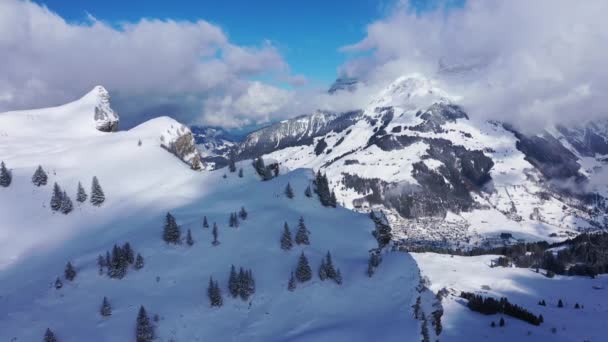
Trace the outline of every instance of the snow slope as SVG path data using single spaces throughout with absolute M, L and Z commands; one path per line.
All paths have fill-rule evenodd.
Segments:
M 603 275 L 596 278 L 556 276 L 550 279 L 532 269 L 489 267 L 491 260 L 498 257 L 490 255 L 471 257 L 464 257 L 426 253 L 412 253 L 421 270 L 422 275 L 429 278 L 431 291 L 437 292 L 446 287 L 451 294 L 441 302 L 444 308 L 442 341 L 594 341 L 605 341 L 606 317 L 608 317 L 608 277 Z M 466 306 L 466 300 L 458 297 L 463 290 L 497 298 L 507 297 L 510 302 L 524 307 L 536 315 L 542 314 L 545 322 L 537 327 L 504 315 L 506 326 L 502 328 L 490 328 L 491 321 L 498 323 L 501 315 L 492 315 L 486 316 L 469 310 Z M 557 308 L 558 299 L 563 299 L 564 308 Z M 576 303 L 583 305 L 582 309 L 573 309 Z M 545 300 L 547 306 L 538 305 L 539 300 Z
M 73 103 L 51 109 L 0 114 L 0 157 L 12 171 L 13 181 L 10 187 L 0 189 L 0 341 L 40 341 L 47 326 L 53 330 L 60 341 L 126 341 L 134 339 L 135 320 L 139 306 L 144 305 L 150 315 L 159 314 L 156 332 L 160 341 L 370 341 L 419 341 L 419 323 L 412 318 L 411 307 L 417 295 L 416 286 L 420 280 L 416 263 L 407 253 L 386 253 L 373 279 L 366 276 L 368 251 L 377 245 L 371 234 L 373 223 L 368 217 L 342 208 L 330 209 L 302 195 L 312 176 L 310 171 L 298 170 L 266 182 L 260 182 L 247 160 L 239 164 L 245 171 L 242 179 L 234 173 L 223 178 L 224 171 L 208 172 L 194 171 L 160 146 L 160 136 L 171 127 L 181 125 L 168 117 L 154 119 L 128 131 L 105 133 L 97 131 L 89 114 L 97 99 L 88 95 Z M 119 281 L 97 273 L 96 258 L 115 244 L 127 242 L 145 258 L 145 267 L 138 271 L 130 268 L 125 278 Z M 89 191 L 92 176 L 97 176 L 106 195 L 106 202 L 100 207 L 74 202 L 75 210 L 68 215 L 52 212 L 49 207 L 53 181 L 58 183 L 74 199 L 78 181 Z M 227 281 L 231 264 L 253 269 L 257 291 L 248 303 L 228 297 Z M 160 239 L 164 218 L 168 210 L 175 216 L 183 234 L 191 228 L 195 245 L 168 246 Z M 279 239 L 284 222 L 288 222 L 294 234 L 300 215 L 310 231 L 311 246 L 296 246 L 287 252 L 280 249 Z M 305 252 L 313 270 L 313 280 L 301 285 L 293 292 L 287 291 L 287 282 L 301 251 Z M 317 276 L 318 265 L 327 251 L 331 251 L 336 266 L 341 270 L 344 282 L 340 287 L 330 281 L 321 282 Z M 223 308 L 211 308 L 206 293 L 210 275 L 219 280 L 224 298 Z M 62 276 L 66 261 L 72 261 L 78 273 L 74 282 L 64 281 L 64 288 L 57 290 L 52 285 L 57 276 Z M 228 228 L 228 215 L 242 206 L 248 210 L 250 216 L 237 228 Z M 48 185 L 38 188 L 31 183 L 31 175 L 40 163 L 49 175 Z M 203 215 L 219 226 L 219 246 L 212 246 L 211 229 L 202 228 Z M 103 296 L 108 297 L 113 307 L 112 317 L 103 318 L 98 314 Z M 289 180 L 296 193 L 295 200 L 286 199 L 282 192 Z

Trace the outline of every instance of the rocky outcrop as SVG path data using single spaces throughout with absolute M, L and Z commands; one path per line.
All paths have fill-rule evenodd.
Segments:
M 110 106 L 110 96 L 108 92 L 104 87 L 100 86 L 96 86 L 92 92 L 97 97 L 97 102 L 94 108 L 94 120 L 97 130 L 104 132 L 114 132 L 118 129 L 119 119 L 118 113 L 117 115 Z
M 199 152 L 197 151 L 194 137 L 189 128 L 176 122 L 175 124 L 171 124 L 160 136 L 160 142 L 161 146 L 176 156 L 189 165 L 193 170 L 200 170 L 203 166 L 201 161 Z

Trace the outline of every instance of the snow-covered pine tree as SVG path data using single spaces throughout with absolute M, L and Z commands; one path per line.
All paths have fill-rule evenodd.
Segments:
M 247 300 L 248 296 L 247 289 L 247 284 L 246 273 L 242 267 L 241 267 L 238 274 L 238 293 L 242 300 Z
M 180 243 L 181 237 L 181 233 L 179 228 L 174 217 L 168 212 L 166 218 L 163 233 L 163 240 L 168 243 L 176 244 Z
M 107 317 L 111 315 L 112 311 L 112 309 L 107 297 L 104 296 L 100 310 L 100 314 L 105 317 Z
M 64 270 L 65 276 L 65 278 L 70 281 L 73 281 L 76 276 L 76 271 L 70 261 L 66 265 L 65 272 Z
M 243 178 L 243 170 L 244 169 L 240 168 L 238 173 L 238 177 L 240 178 Z
M 189 229 L 187 230 L 187 234 L 186 243 L 190 246 L 192 246 L 194 243 L 194 241 L 191 234 L 191 230 Z
M 308 260 L 304 254 L 303 252 L 302 252 L 299 258 L 296 270 L 296 276 L 297 280 L 301 282 L 305 282 L 312 279 L 312 271 L 309 264 Z
M 11 186 L 10 185 L 12 181 L 12 176 L 11 172 L 7 169 L 5 164 L 3 160 L 1 163 L 0 161 L 0 186 L 5 187 Z
M 339 285 L 341 285 L 343 280 L 341 274 L 340 269 L 337 269 L 336 273 L 333 279 Z
M 235 267 L 233 264 L 231 267 L 229 279 L 228 284 L 229 291 L 232 297 L 236 298 L 239 294 L 239 289 L 238 278 Z
M 323 258 L 321 262 L 321 264 L 319 268 L 319 279 L 323 281 L 327 279 L 327 266 L 325 262 L 325 258 Z
M 289 182 L 288 182 L 286 187 L 285 190 L 285 194 L 288 198 L 292 199 L 294 197 L 294 193 L 292 188 Z
M 61 289 L 63 286 L 63 284 L 60 278 L 58 277 L 57 277 L 55 282 L 54 285 L 56 289 Z
M 50 202 L 50 206 L 53 211 L 57 211 L 60 210 L 62 202 L 62 195 L 63 193 L 61 189 L 57 183 L 54 183 L 52 196 Z
M 80 203 L 85 203 L 88 197 L 87 193 L 86 193 L 84 188 L 81 183 L 82 182 L 78 182 L 77 193 L 77 195 L 76 200 Z
M 155 337 L 154 332 L 154 328 L 151 323 L 148 316 L 146 311 L 143 305 L 142 305 L 139 310 L 136 323 L 136 342 L 152 342 Z
M 204 216 L 203 221 L 203 228 L 209 228 L 209 226 L 208 221 L 206 216 Z
M 239 216 L 241 219 L 242 220 L 246 220 L 248 215 L 247 211 L 246 211 L 245 207 L 242 206 L 239 212 Z
M 223 302 L 221 294 L 221 291 L 217 282 L 218 281 L 214 281 L 212 277 L 210 277 L 208 289 L 208 296 L 212 307 L 218 307 L 222 306 Z
M 335 280 L 336 274 L 337 273 L 334 267 L 332 258 L 330 252 L 328 251 L 326 255 L 325 261 L 326 267 L 326 271 L 328 278 Z
M 213 240 L 212 244 L 215 246 L 219 245 L 221 243 L 218 240 L 218 230 L 217 225 L 214 221 L 212 233 L 213 235 Z
M 129 242 L 126 242 L 123 246 L 122 250 L 123 252 L 123 256 L 126 262 L 130 263 L 128 264 L 133 264 L 135 260 L 134 256 L 134 252 L 132 248 L 131 247 Z
M 108 275 L 113 278 L 122 279 L 126 274 L 128 263 L 122 248 L 115 244 L 113 248 L 112 253 L 110 265 L 108 268 Z
M 46 342 L 57 342 L 57 340 L 54 333 L 49 329 L 51 328 L 47 328 L 45 332 L 45 333 L 43 341 Z
M 98 263 L 99 273 L 100 275 L 103 274 L 103 269 L 105 266 L 105 261 L 104 257 L 100 254 L 99 256 L 98 254 L 97 265 Z
M 68 214 L 73 210 L 73 206 L 72 202 L 70 198 L 65 191 L 63 191 L 61 196 L 61 200 L 60 211 L 64 214 Z
M 305 196 L 309 198 L 312 197 L 312 191 L 310 185 L 308 185 L 306 189 L 304 195 L 305 193 Z
M 298 229 L 295 236 L 295 242 L 298 244 L 310 245 L 309 239 L 307 227 L 305 226 L 303 217 L 300 217 L 298 225 Z
M 142 256 L 138 253 L 136 257 L 135 263 L 134 266 L 135 269 L 138 270 L 144 267 L 144 260 Z
M 32 182 L 34 185 L 38 187 L 43 186 L 47 184 L 48 177 L 46 173 L 40 165 L 39 165 L 32 177 Z
M 297 285 L 295 277 L 293 272 L 291 272 L 290 278 L 288 284 L 288 290 L 290 291 L 294 291 Z
M 105 195 L 102 189 L 96 176 L 94 176 L 92 181 L 91 196 L 91 203 L 96 206 L 101 206 L 105 200 Z
M 290 230 L 289 229 L 287 222 L 285 222 L 284 226 L 284 230 L 281 237 L 281 248 L 284 250 L 289 250 L 292 248 L 293 244 Z

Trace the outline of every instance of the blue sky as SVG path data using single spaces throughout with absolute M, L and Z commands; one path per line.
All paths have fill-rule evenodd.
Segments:
M 342 46 L 354 43 L 364 38 L 366 25 L 386 15 L 395 4 L 396 0 L 335 0 L 327 1 L 319 0 L 297 1 L 273 0 L 258 1 L 242 0 L 209 1 L 193 0 L 157 1 L 141 0 L 82 0 L 78 1 L 54 0 L 36 0 L 69 21 L 74 22 L 85 21 L 88 13 L 100 20 L 115 25 L 125 22 L 135 22 L 142 18 L 185 20 L 193 21 L 203 19 L 219 26 L 225 31 L 233 43 L 246 46 L 257 45 L 268 39 L 279 49 L 294 73 L 303 75 L 314 84 L 329 85 L 336 77 L 337 68 L 348 58 L 348 54 L 337 51 Z M 410 2 L 421 12 L 435 7 L 439 0 L 415 0 Z M 447 1 L 452 6 L 465 0 Z

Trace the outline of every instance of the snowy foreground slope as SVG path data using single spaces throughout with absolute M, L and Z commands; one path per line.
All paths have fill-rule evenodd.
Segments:
M 490 267 L 491 261 L 498 257 L 490 255 L 471 257 L 450 256 L 431 253 L 411 253 L 421 270 L 423 276 L 429 278 L 431 291 L 436 292 L 445 287 L 450 294 L 441 301 L 444 309 L 442 341 L 606 341 L 608 310 L 608 277 L 603 275 L 596 278 L 555 276 L 551 279 L 530 269 L 516 268 Z M 465 300 L 459 297 L 461 291 L 474 292 L 493 298 L 507 297 L 510 302 L 522 306 L 537 315 L 542 314 L 545 322 L 538 327 L 507 316 L 495 315 L 484 315 L 468 310 Z M 497 325 L 500 317 L 504 317 L 506 323 L 504 327 L 489 327 L 493 320 Z M 565 307 L 559 308 L 557 304 L 561 298 Z M 537 305 L 540 300 L 546 301 L 546 306 Z M 574 308 L 577 302 L 582 307 L 578 309 Z
M 12 172 L 12 185 L 0 190 L 0 341 L 40 341 L 46 328 L 52 328 L 59 341 L 131 341 L 135 339 L 135 322 L 139 306 L 144 305 L 151 316 L 159 314 L 156 331 L 159 341 L 416 341 L 420 339 L 420 323 L 413 318 L 411 307 L 418 295 L 416 288 L 420 281 L 418 269 L 412 257 L 405 253 L 384 253 L 381 265 L 371 279 L 366 274 L 369 250 L 378 246 L 371 234 L 374 226 L 368 216 L 340 208 L 334 209 L 322 207 L 317 200 L 302 195 L 312 176 L 308 170 L 298 170 L 266 182 L 261 182 L 247 161 L 237 164 L 245 170 L 243 179 L 235 173 L 196 171 L 160 146 L 160 137 L 179 130 L 179 123 L 169 118 L 154 119 L 128 131 L 109 133 L 98 131 L 93 116 L 96 100 L 94 92 L 74 103 L 53 109 L 0 114 L 0 157 Z M 140 271 L 130 268 L 122 280 L 98 274 L 97 256 L 126 241 L 145 258 L 145 266 Z M 74 211 L 67 215 L 52 212 L 49 206 L 53 183 L 57 182 L 74 200 L 78 182 L 82 183 L 89 193 L 92 176 L 98 177 L 107 199 L 100 208 L 74 201 Z M 252 269 L 257 291 L 247 302 L 228 296 L 227 282 L 231 264 Z M 165 215 L 169 211 L 175 216 L 184 236 L 187 229 L 191 230 L 195 245 L 167 245 L 161 238 Z M 291 251 L 281 250 L 279 240 L 286 221 L 294 234 L 299 217 L 303 217 L 310 233 L 310 246 L 295 245 Z M 294 269 L 302 250 L 312 266 L 313 280 L 298 285 L 294 292 L 287 291 L 288 276 Z M 331 251 L 335 266 L 342 270 L 343 284 L 318 280 L 318 267 L 326 251 Z M 210 276 L 219 281 L 225 304 L 219 308 L 211 308 L 207 296 L 207 285 Z M 42 165 L 49 175 L 48 185 L 37 188 L 32 184 L 31 177 L 38 165 Z M 228 227 L 228 215 L 243 207 L 250 213 L 237 229 Z M 213 246 L 211 228 L 202 228 L 203 216 L 218 224 L 220 245 Z M 62 271 L 69 260 L 78 271 L 74 281 L 65 281 Z M 112 305 L 112 316 L 103 319 L 98 312 L 105 295 Z M 287 199 L 283 192 L 288 181 L 295 190 L 295 199 Z M 56 290 L 53 284 L 58 275 L 63 279 L 64 287 Z

